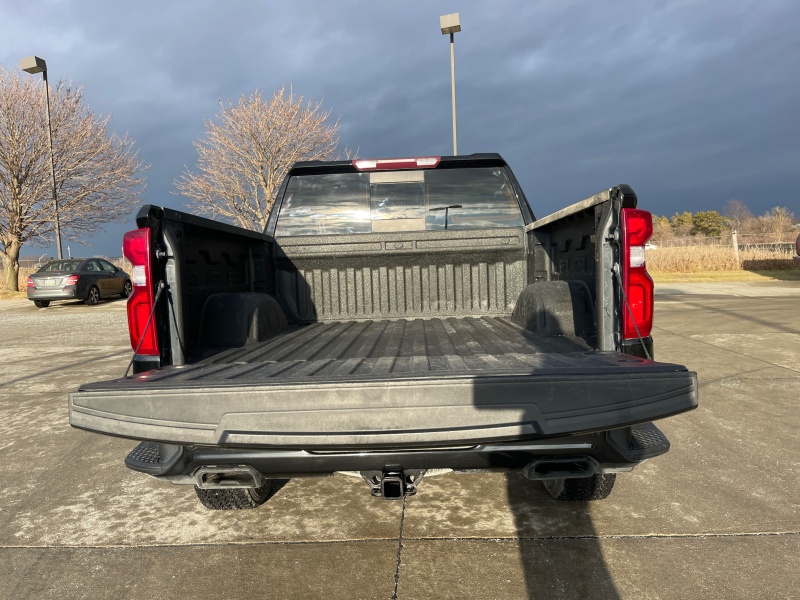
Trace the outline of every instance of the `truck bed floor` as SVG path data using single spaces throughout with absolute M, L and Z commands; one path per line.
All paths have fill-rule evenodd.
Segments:
M 422 376 L 447 372 L 454 374 L 530 373 L 532 369 L 574 366 L 574 358 L 567 359 L 563 354 L 586 353 L 592 350 L 582 338 L 561 336 L 545 336 L 527 331 L 504 318 L 480 317 L 334 322 L 316 323 L 288 332 L 261 344 L 224 351 L 189 368 L 189 373 L 172 373 L 169 377 L 186 382 L 196 377 L 254 382 L 266 379 L 285 381 L 312 378 L 375 376 Z

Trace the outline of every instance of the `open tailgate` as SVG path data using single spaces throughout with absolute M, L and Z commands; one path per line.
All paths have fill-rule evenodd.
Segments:
M 187 444 L 235 446 L 326 448 L 393 446 L 437 446 L 535 438 L 610 429 L 663 418 L 697 407 L 697 375 L 680 365 L 650 361 L 617 353 L 585 352 L 530 354 L 513 353 L 467 357 L 453 356 L 360 359 L 356 358 L 249 363 L 201 364 L 160 369 L 128 378 L 83 385 L 69 396 L 70 423 L 76 427 L 129 438 Z

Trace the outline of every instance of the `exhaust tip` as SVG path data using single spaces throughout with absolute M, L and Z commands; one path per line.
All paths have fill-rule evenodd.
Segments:
M 195 472 L 195 485 L 200 489 L 256 488 L 260 488 L 266 481 L 262 474 L 252 467 L 247 465 L 243 466 L 221 467 L 208 466 L 202 467 Z
M 595 460 L 589 457 L 570 457 L 558 459 L 538 459 L 533 461 L 524 467 L 523 474 L 528 480 L 548 480 L 570 478 L 587 478 L 592 476 L 599 472 L 599 465 Z

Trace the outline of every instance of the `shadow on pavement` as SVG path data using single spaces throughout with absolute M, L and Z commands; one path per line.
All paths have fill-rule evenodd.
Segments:
M 761 266 L 764 261 L 758 260 L 744 260 L 742 263 L 742 270 L 755 273 L 781 281 L 796 281 L 800 280 L 800 275 L 797 268 L 791 269 L 765 269 Z
M 86 363 L 85 359 L 66 364 L 59 364 L 58 366 L 33 373 L 28 374 L 3 382 L 3 385 L 9 386 L 15 384 L 28 380 L 34 380 L 57 373 L 68 371 L 74 367 L 80 367 Z M 103 361 L 102 360 L 130 355 L 130 351 L 124 350 L 122 351 L 109 353 L 96 357 L 92 357 L 93 362 Z
M 612 600 L 620 598 L 612 577 L 604 558 L 602 548 L 592 521 L 589 503 L 579 502 L 561 502 L 551 498 L 541 483 L 527 480 L 519 473 L 511 472 L 506 475 L 508 499 L 514 517 L 519 547 L 520 559 L 524 572 L 528 598 L 568 598 L 583 599 L 594 598 Z

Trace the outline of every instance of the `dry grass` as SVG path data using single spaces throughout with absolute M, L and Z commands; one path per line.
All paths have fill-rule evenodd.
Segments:
M 0 300 L 17 299 L 24 299 L 27 297 L 25 291 L 17 292 L 7 291 L 3 289 L 0 289 Z
M 20 268 L 19 272 L 18 283 L 19 288 L 24 298 L 26 287 L 27 277 L 39 269 L 33 268 Z M 0 290 L 5 291 L 3 285 L 4 278 L 3 277 L 3 270 L 0 266 Z M 10 294 L 14 294 L 16 292 L 5 292 Z
M 659 273 L 691 273 L 724 271 L 731 272 L 749 271 L 750 272 L 791 270 L 795 269 L 792 258 L 793 252 L 762 250 L 743 250 L 738 253 L 741 264 L 737 264 L 733 249 L 727 246 L 710 246 L 661 247 L 647 251 L 647 265 L 648 271 Z

